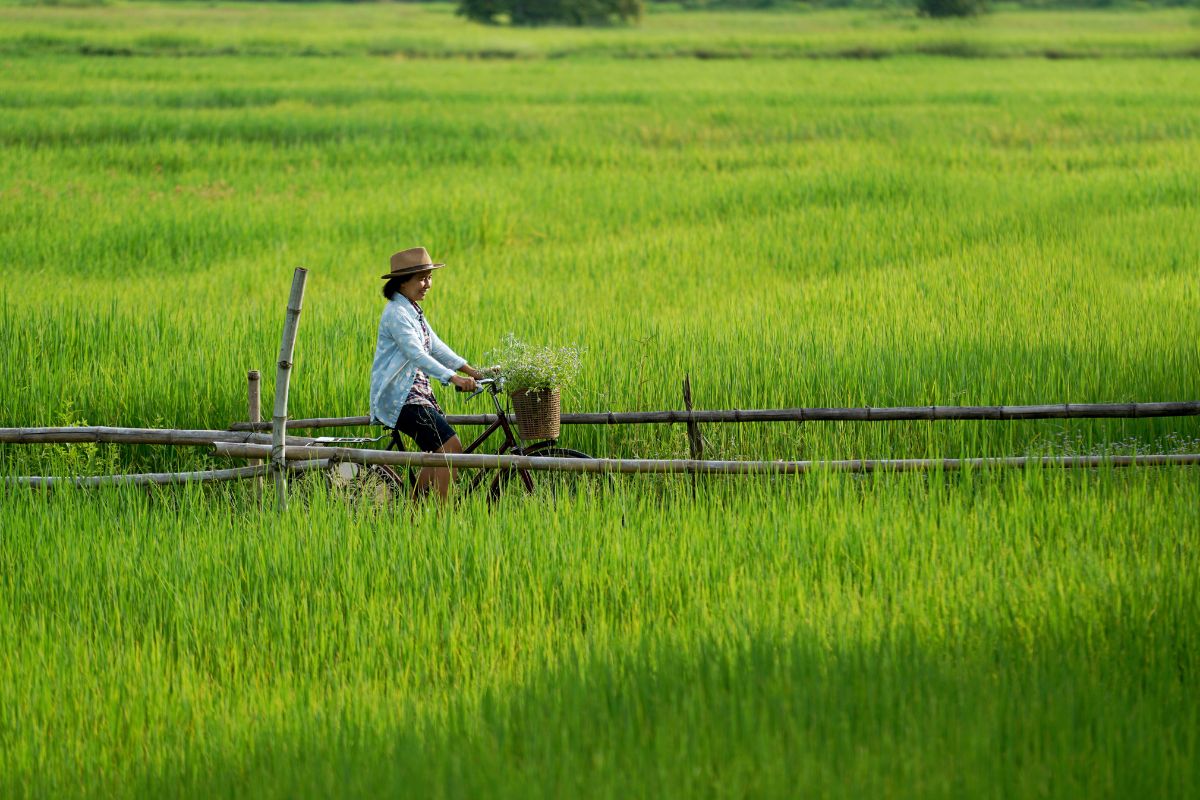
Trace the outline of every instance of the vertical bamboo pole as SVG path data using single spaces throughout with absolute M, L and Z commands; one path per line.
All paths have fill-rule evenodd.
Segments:
M 248 422 L 256 423 L 261 421 L 261 409 L 260 374 L 259 370 L 249 370 L 248 375 Z M 255 491 L 256 501 L 260 509 L 262 504 L 263 479 L 260 474 L 255 480 Z M 263 463 L 261 459 L 253 459 L 248 461 L 248 465 L 253 466 Z
M 690 453 L 693 460 L 703 460 L 703 441 L 698 424 L 694 419 L 692 398 L 690 382 L 690 374 L 685 374 L 683 385 L 683 397 L 687 418 L 686 422 Z
M 272 441 L 271 458 L 278 502 L 281 510 L 287 510 L 287 475 L 285 451 L 288 394 L 294 348 L 307 273 L 305 268 L 297 268 L 294 273 L 286 314 L 277 369 L 274 412 L 272 422 Z
M 690 373 L 685 373 L 682 389 L 687 420 L 686 425 L 691 458 L 697 461 L 703 459 L 703 443 L 698 424 L 694 418 L 690 379 Z M 692 495 L 694 501 L 697 494 L 697 475 L 693 473 L 691 477 L 692 481 Z

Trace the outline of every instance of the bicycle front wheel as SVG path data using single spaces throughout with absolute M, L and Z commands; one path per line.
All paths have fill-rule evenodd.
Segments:
M 498 472 L 489 485 L 489 497 L 493 502 L 508 494 L 514 493 L 533 494 L 543 492 L 556 499 L 563 496 L 577 497 L 586 494 L 600 494 L 611 487 L 613 475 L 605 473 L 552 471 L 534 471 L 516 468 Z M 593 459 L 591 455 L 580 451 L 556 446 L 551 442 L 526 448 L 524 455 L 537 457 L 577 459 Z

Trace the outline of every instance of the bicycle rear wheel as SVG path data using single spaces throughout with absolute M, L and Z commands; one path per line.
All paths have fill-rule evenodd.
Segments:
M 389 505 L 407 496 L 406 483 L 400 475 L 390 467 L 385 465 L 365 465 L 349 462 L 339 462 L 324 472 L 328 485 L 333 492 L 352 504 L 364 507 L 379 507 Z

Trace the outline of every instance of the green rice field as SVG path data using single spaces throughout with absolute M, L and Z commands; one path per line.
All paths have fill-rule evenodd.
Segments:
M 944 24 L 897 10 L 694 12 L 656 8 L 635 28 L 514 30 L 468 25 L 447 5 L 114 4 L 94 7 L 0 6 L 0 426 L 100 425 L 219 429 L 246 416 L 246 370 L 261 369 L 267 413 L 292 270 L 309 269 L 288 409 L 293 417 L 365 415 L 383 275 L 392 251 L 421 244 L 443 262 L 425 306 L 441 337 L 476 364 L 510 332 L 530 342 L 583 347 L 584 371 L 565 411 L 678 409 L 687 374 L 699 409 L 1200 400 L 1200 14 L 1196 9 L 998 13 Z M 0 487 L 0 797 L 1198 797 L 1200 786 L 1200 472 L 1177 468 L 704 478 L 620 476 L 602 490 L 384 507 L 348 503 L 313 480 L 296 482 L 288 511 L 258 506 L 252 485 L 38 492 Z M 1200 420 L 1176 419 L 707 425 L 706 454 L 731 460 L 1200 453 Z M 0 445 L 0 475 L 78 475 L 233 466 L 200 448 Z M 610 457 L 684 457 L 689 450 L 682 426 L 565 427 L 563 445 Z M 483 403 L 439 392 L 449 413 L 483 413 Z

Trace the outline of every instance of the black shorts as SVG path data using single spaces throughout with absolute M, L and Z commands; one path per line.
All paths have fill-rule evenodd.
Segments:
M 432 407 L 415 404 L 406 404 L 402 408 L 394 428 L 414 440 L 418 447 L 424 452 L 436 452 L 456 434 L 443 415 Z

